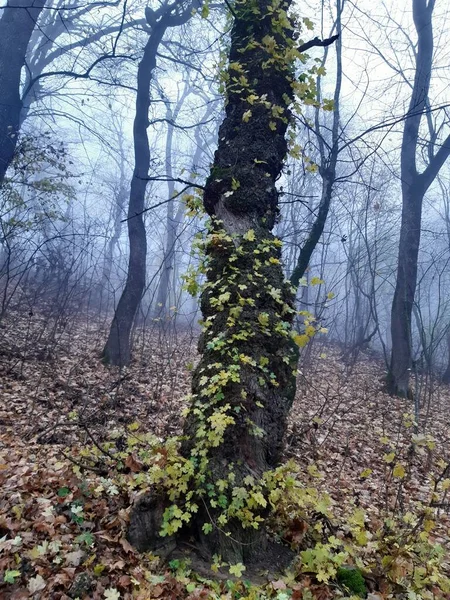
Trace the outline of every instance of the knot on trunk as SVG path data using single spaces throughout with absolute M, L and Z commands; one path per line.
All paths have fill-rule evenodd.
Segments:
M 169 502 L 163 491 L 152 490 L 140 498 L 135 504 L 131 512 L 130 519 L 130 524 L 128 532 L 128 541 L 140 552 L 150 551 L 164 558 L 170 554 L 176 547 L 176 541 L 174 536 L 169 536 L 161 537 L 160 532 L 163 521 L 164 512 L 169 505 Z

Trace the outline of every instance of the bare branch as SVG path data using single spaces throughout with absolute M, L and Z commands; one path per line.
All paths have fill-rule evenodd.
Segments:
M 339 38 L 339 33 L 327 39 L 321 41 L 319 37 L 316 37 L 312 40 L 303 44 L 298 47 L 299 52 L 305 52 L 309 49 L 313 47 L 326 47 L 332 44 Z

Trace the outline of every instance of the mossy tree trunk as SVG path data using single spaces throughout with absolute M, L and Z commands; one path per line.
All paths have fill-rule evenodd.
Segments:
M 201 305 L 205 327 L 200 343 L 201 358 L 193 377 L 194 403 L 186 422 L 182 455 L 205 465 L 202 484 L 206 493 L 194 524 L 197 538 L 209 555 L 218 554 L 229 563 L 249 561 L 261 551 L 266 539 L 263 530 L 245 525 L 243 514 L 220 521 L 224 506 L 232 502 L 233 489 L 245 489 L 248 482 L 257 481 L 264 472 L 279 465 L 287 416 L 294 398 L 297 353 L 291 337 L 294 303 L 292 289 L 284 277 L 281 261 L 281 244 L 272 233 L 278 214 L 278 196 L 276 181 L 280 175 L 287 152 L 286 132 L 290 116 L 289 106 L 293 98 L 293 70 L 290 50 L 294 47 L 292 24 L 287 15 L 289 0 L 275 8 L 271 0 L 241 0 L 234 3 L 235 19 L 232 31 L 226 86 L 227 100 L 225 118 L 219 130 L 219 143 L 204 193 L 204 206 L 212 221 L 212 230 L 207 243 L 207 281 L 202 294 Z M 216 488 L 217 481 L 227 482 L 222 494 Z M 212 526 L 206 536 L 202 528 L 205 522 Z
M 278 192 L 276 186 L 288 151 L 287 130 L 291 116 L 289 108 L 297 91 L 314 99 L 314 88 L 294 82 L 294 60 L 305 50 L 315 45 L 330 45 L 337 37 L 321 42 L 318 38 L 297 47 L 294 23 L 288 15 L 291 0 L 235 0 L 228 69 L 224 75 L 226 98 L 226 115 L 219 131 L 219 143 L 204 191 L 204 207 L 210 218 L 210 231 L 206 241 L 205 278 L 201 299 L 204 328 L 199 345 L 201 358 L 193 376 L 193 397 L 185 424 L 180 452 L 173 454 L 173 443 L 163 466 L 154 466 L 153 490 L 137 503 L 131 515 L 129 539 L 140 550 L 168 551 L 176 541 L 174 537 L 190 523 L 189 534 L 194 536 L 207 558 L 217 555 L 228 564 L 253 563 L 266 557 L 267 538 L 263 523 L 270 510 L 283 493 L 284 475 L 275 469 L 280 465 L 287 419 L 295 394 L 298 348 L 310 335 L 293 336 L 294 290 L 284 276 L 281 261 L 281 242 L 272 233 L 278 214 Z

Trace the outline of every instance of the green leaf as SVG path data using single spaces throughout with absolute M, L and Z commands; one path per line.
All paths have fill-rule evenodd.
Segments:
M 85 532 L 78 536 L 77 535 L 76 541 L 79 543 L 84 543 L 88 546 L 91 546 L 94 542 L 95 540 L 93 535 L 89 532 Z
M 202 7 L 201 12 L 201 17 L 205 19 L 209 16 L 209 4 L 206 2 L 205 2 Z
M 246 567 L 241 563 L 236 563 L 238 564 L 230 565 L 229 568 L 229 572 L 231 575 L 235 575 L 237 577 L 241 577 L 242 573 L 246 570 Z
M 399 463 L 397 463 L 394 468 L 393 471 L 393 476 L 397 478 L 402 479 L 405 477 L 406 473 L 405 469 L 403 465 Z
M 392 463 L 394 461 L 395 457 L 395 452 L 390 452 L 392 453 L 386 454 L 384 456 L 384 461 L 388 464 Z
M 4 582 L 7 583 L 14 584 L 15 582 L 15 578 L 16 578 L 21 576 L 21 572 L 17 570 L 6 570 L 4 574 Z
M 213 528 L 212 524 L 210 523 L 204 523 L 202 527 L 202 530 L 205 535 L 206 535 L 212 532 Z

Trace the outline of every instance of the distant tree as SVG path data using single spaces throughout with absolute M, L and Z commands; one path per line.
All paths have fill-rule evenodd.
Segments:
M 314 130 L 318 145 L 320 158 L 318 166 L 319 172 L 322 182 L 320 200 L 309 228 L 306 238 L 301 247 L 294 270 L 291 275 L 291 282 L 296 288 L 307 269 L 315 249 L 323 233 L 328 216 L 335 185 L 337 164 L 340 152 L 340 137 L 339 133 L 340 121 L 340 99 L 343 73 L 342 68 L 342 16 L 345 0 L 336 0 L 336 20 L 332 31 L 337 35 L 336 46 L 336 82 L 333 97 L 333 109 L 330 141 L 325 138 L 324 130 L 330 129 L 327 125 L 323 127 L 320 122 L 321 107 L 318 103 L 315 109 Z M 322 74 L 318 74 L 317 78 L 318 100 L 322 101 L 322 91 L 321 86 Z M 328 47 L 326 47 L 320 67 L 324 68 L 328 57 Z
M 6 6 L 1 9 L 2 14 L 0 20 L 0 186 L 4 179 L 7 169 L 13 158 L 20 126 L 20 116 L 22 108 L 22 102 L 20 92 L 21 75 L 25 60 L 29 42 L 37 22 L 46 3 L 46 0 L 8 0 Z
M 418 260 L 421 232 L 422 210 L 424 196 L 450 154 L 450 135 L 439 145 L 439 149 L 435 152 L 437 138 L 432 131 L 430 141 L 424 142 L 420 133 L 421 121 L 429 108 L 429 94 L 433 62 L 433 50 L 434 46 L 432 18 L 436 0 L 412 0 L 414 22 L 418 38 L 418 45 L 415 54 L 415 74 L 408 112 L 405 121 L 401 152 L 402 216 L 399 247 L 397 276 L 391 316 L 392 353 L 388 377 L 388 385 L 391 393 L 406 397 L 410 394 L 409 385 L 410 371 L 412 364 L 412 336 L 411 331 L 413 306 L 417 282 Z M 417 167 L 418 155 L 425 142 L 427 146 L 428 165 L 421 174 Z
M 116 365 L 128 365 L 131 359 L 131 332 L 134 320 L 145 289 L 147 242 L 144 220 L 145 196 L 149 176 L 150 158 L 150 149 L 147 129 L 149 125 L 150 87 L 157 61 L 157 53 L 164 35 L 169 28 L 181 26 L 191 18 L 193 9 L 197 4 L 197 0 L 186 3 L 177 0 L 173 3 L 165 2 L 156 10 L 146 7 L 146 18 L 151 30 L 138 69 L 137 82 L 136 109 L 133 129 L 134 149 L 134 171 L 132 176 L 127 221 L 130 250 L 126 283 L 115 312 L 106 344 L 103 351 L 103 358 L 106 363 Z

